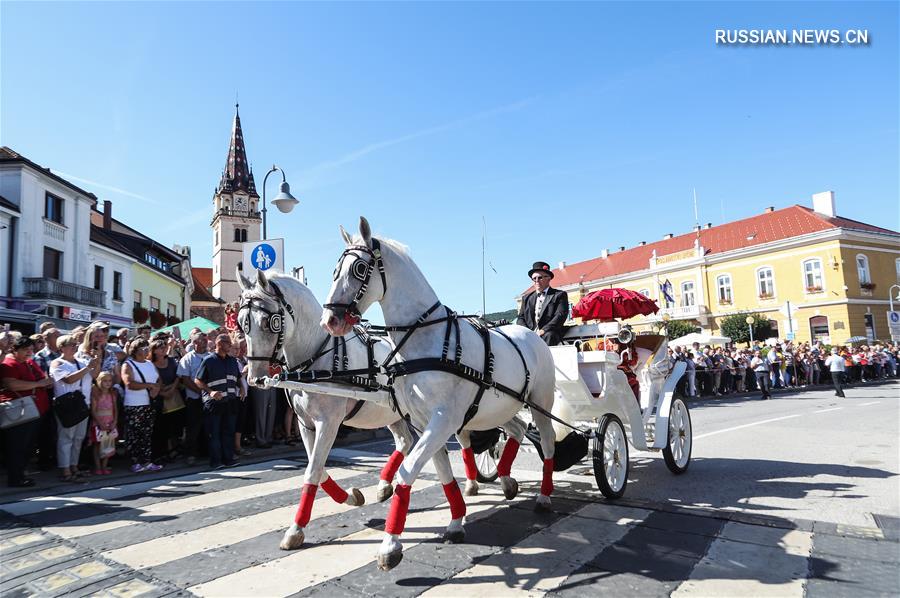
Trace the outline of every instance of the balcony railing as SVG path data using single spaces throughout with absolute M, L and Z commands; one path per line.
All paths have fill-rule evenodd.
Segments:
M 101 308 L 105 307 L 106 292 L 92 288 L 50 278 L 24 278 L 25 288 L 25 294 L 30 297 L 69 301 L 84 305 Z
M 44 228 L 44 234 L 54 239 L 65 241 L 65 237 L 66 227 L 62 225 L 44 218 L 43 222 Z

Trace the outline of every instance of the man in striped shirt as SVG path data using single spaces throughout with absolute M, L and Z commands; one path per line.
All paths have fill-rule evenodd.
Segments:
M 237 360 L 229 354 L 232 344 L 231 339 L 226 333 L 217 337 L 215 346 L 216 352 L 205 358 L 194 380 L 196 385 L 202 392 L 205 429 L 209 440 L 210 466 L 216 469 L 234 466 L 237 462 L 234 452 L 234 437 L 238 403 L 243 391 L 240 381 L 241 371 Z

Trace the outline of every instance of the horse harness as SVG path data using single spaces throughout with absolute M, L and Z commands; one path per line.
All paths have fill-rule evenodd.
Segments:
M 281 291 L 276 284 L 270 281 L 269 285 L 273 291 L 273 298 L 278 306 L 278 311 L 270 311 L 258 300 L 250 299 L 239 307 L 239 312 L 245 308 L 249 311 L 256 309 L 267 315 L 265 322 L 269 332 L 276 335 L 276 341 L 271 357 L 254 356 L 248 355 L 248 361 L 264 361 L 281 366 L 283 370 L 279 377 L 283 380 L 306 382 L 332 381 L 356 387 L 366 391 L 377 391 L 383 389 L 381 384 L 377 381 L 378 365 L 374 355 L 374 345 L 379 341 L 369 335 L 360 327 L 355 327 L 356 337 L 363 341 L 367 349 L 367 368 L 349 369 L 349 358 L 346 338 L 331 337 L 332 347 L 328 350 L 329 338 L 325 338 L 312 357 L 294 366 L 288 365 L 286 356 L 280 357 L 284 342 L 283 315 L 288 314 L 293 320 L 294 314 L 291 305 L 287 303 Z M 309 369 L 317 360 L 330 352 L 333 353 L 331 369 L 313 370 Z M 364 400 L 358 400 L 343 421 L 349 420 L 357 415 L 364 405 Z M 252 324 L 252 319 L 248 317 L 245 334 L 249 334 Z
M 405 333 L 379 368 L 388 375 L 387 387 L 396 411 L 409 421 L 409 416 L 402 414 L 393 387 L 394 380 L 399 377 L 427 371 L 440 371 L 453 374 L 477 385 L 478 389 L 474 400 L 466 412 L 460 430 L 475 416 L 486 389 L 493 388 L 527 404 L 526 397 L 530 380 L 530 373 L 520 349 L 505 333 L 498 329 L 493 330 L 508 340 L 519 356 L 525 373 L 525 381 L 521 390 L 517 391 L 493 380 L 494 357 L 491 348 L 490 330 L 488 323 L 476 316 L 460 315 L 444 306 L 446 316 L 432 320 L 427 320 L 442 304 L 438 301 L 423 313 L 413 324 L 406 326 L 369 326 L 370 330 L 386 332 L 400 332 Z M 344 310 L 344 318 L 358 319 L 361 315 L 358 306 L 368 290 L 373 271 L 377 269 L 381 278 L 383 294 L 388 290 L 380 241 L 372 237 L 370 247 L 365 244 L 350 245 L 346 248 L 339 259 L 332 278 L 337 280 L 346 258 L 353 256 L 355 260 L 350 264 L 349 274 L 361 284 L 350 303 L 327 303 L 324 308 Z M 441 357 L 427 357 L 391 363 L 406 342 L 416 330 L 441 323 L 446 323 Z M 482 372 L 462 363 L 462 349 L 460 333 L 460 320 L 464 320 L 481 336 L 484 346 L 484 362 Z M 451 336 L 455 336 L 455 352 L 452 360 L 449 356 Z M 371 256 L 371 262 L 364 259 L 363 255 Z

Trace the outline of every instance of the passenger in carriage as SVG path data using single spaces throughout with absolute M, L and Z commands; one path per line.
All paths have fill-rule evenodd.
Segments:
M 548 263 L 539 261 L 534 263 L 532 268 L 528 273 L 534 285 L 534 291 L 524 297 L 516 323 L 537 332 L 548 346 L 558 345 L 562 339 L 564 331 L 564 326 L 569 314 L 569 305 L 567 293 L 550 287 L 550 282 L 554 275 Z
M 637 352 L 634 346 L 633 342 L 628 344 L 622 343 L 616 338 L 612 338 L 614 350 L 618 354 L 623 358 L 617 369 L 621 370 L 626 376 L 628 383 L 635 395 L 635 397 L 640 404 L 640 384 L 634 371 L 633 367 L 637 364 L 638 358 Z

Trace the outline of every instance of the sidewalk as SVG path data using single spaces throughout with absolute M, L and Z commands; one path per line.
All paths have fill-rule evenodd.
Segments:
M 129 463 L 126 458 L 119 456 L 112 461 L 113 474 L 84 478 L 84 483 L 77 484 L 60 480 L 58 470 L 38 471 L 33 461 L 28 468 L 28 477 L 35 479 L 35 486 L 28 488 L 12 488 L 0 484 L 0 504 L 20 500 L 31 497 L 47 496 L 72 492 L 77 492 L 139 481 L 150 481 L 206 471 L 210 469 L 206 461 L 199 461 L 193 465 L 188 466 L 183 458 L 166 466 L 159 472 L 134 474 L 129 471 Z M 277 459 L 297 460 L 306 464 L 306 452 L 301 441 L 294 446 L 289 446 L 282 443 L 275 444 L 269 449 L 248 448 L 251 454 L 240 458 L 240 464 L 245 465 Z M 391 437 L 387 428 L 375 430 L 354 430 L 336 440 L 334 447 L 340 447 L 371 440 Z
M 760 390 L 755 390 L 739 393 L 733 393 L 718 395 L 708 395 L 693 397 L 685 397 L 688 402 L 700 402 L 710 400 L 737 399 L 738 398 L 754 398 L 758 399 L 762 396 Z M 770 393 L 772 396 L 791 393 L 801 393 L 811 391 L 823 391 L 834 390 L 830 380 L 828 383 L 815 385 L 808 385 L 804 387 L 778 388 L 770 388 Z M 893 382 L 900 381 L 900 377 L 889 377 L 883 379 L 861 383 L 844 384 L 843 389 L 855 389 L 875 386 L 879 386 Z

